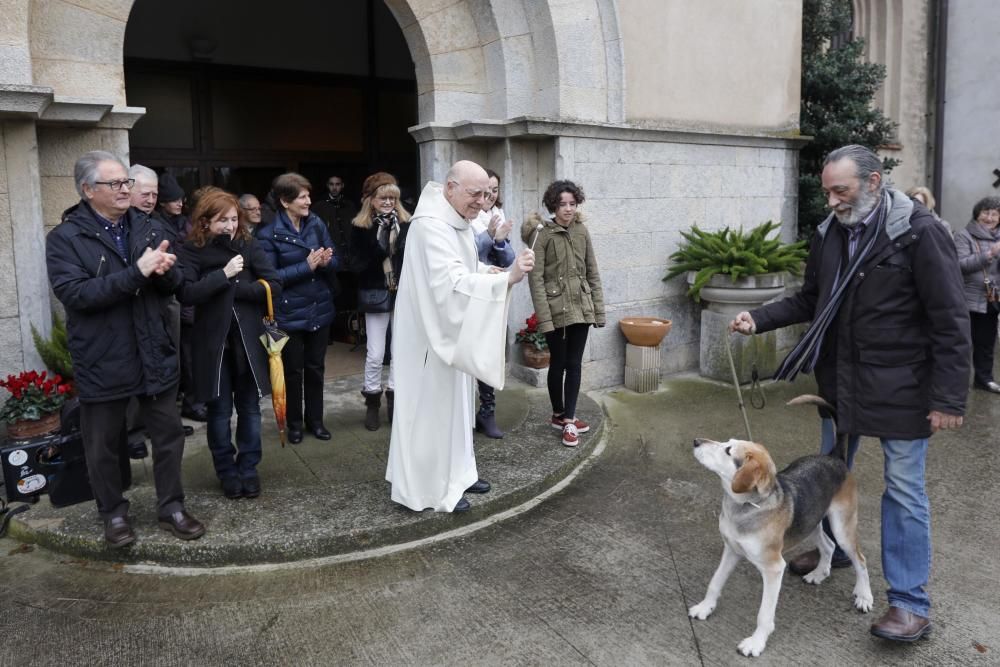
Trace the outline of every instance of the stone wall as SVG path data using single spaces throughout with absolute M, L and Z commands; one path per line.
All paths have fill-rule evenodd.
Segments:
M 674 141 L 633 141 L 581 138 L 558 138 L 558 151 L 566 170 L 559 176 L 572 179 L 583 187 L 588 197 L 584 206 L 604 285 L 608 327 L 593 330 L 585 356 L 584 386 L 605 386 L 623 383 L 625 340 L 616 323 L 625 316 L 654 316 L 673 320 L 673 329 L 662 345 L 661 364 L 664 373 L 698 368 L 700 309 L 686 294 L 687 286 L 682 277 L 663 283 L 670 256 L 681 240 L 680 232 L 695 225 L 708 230 L 729 226 L 754 227 L 768 220 L 783 221 L 783 237 L 789 241 L 795 234 L 797 187 L 797 148 L 774 142 L 724 144 L 714 136 L 705 143 L 681 143 Z

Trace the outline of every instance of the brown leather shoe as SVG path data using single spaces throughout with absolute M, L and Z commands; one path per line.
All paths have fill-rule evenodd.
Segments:
M 200 522 L 185 511 L 181 510 L 173 513 L 167 517 L 159 517 L 158 522 L 159 527 L 170 532 L 176 537 L 183 540 L 193 540 L 202 536 L 205 532 L 205 526 Z
M 136 537 L 126 516 L 119 517 L 111 517 L 105 521 L 104 535 L 106 540 L 112 548 L 119 548 L 135 543 Z
M 818 549 L 814 549 L 800 555 L 788 562 L 788 570 L 792 573 L 799 576 L 803 576 L 815 570 L 818 565 L 820 555 Z
M 792 573 L 799 576 L 803 576 L 813 571 L 819 565 L 819 553 L 818 548 L 804 553 L 794 559 L 788 563 L 788 570 Z M 850 567 L 852 564 L 849 557 L 843 556 L 838 559 L 836 551 L 831 561 L 831 568 L 836 569 Z
M 871 634 L 885 639 L 902 642 L 913 642 L 919 640 L 930 632 L 932 626 L 929 619 L 897 607 L 890 606 L 888 610 L 870 629 Z

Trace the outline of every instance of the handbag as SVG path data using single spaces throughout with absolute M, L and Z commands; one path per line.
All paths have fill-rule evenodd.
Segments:
M 389 289 L 384 288 L 359 288 L 358 293 L 358 304 L 357 311 L 365 313 L 384 313 L 392 311 Z

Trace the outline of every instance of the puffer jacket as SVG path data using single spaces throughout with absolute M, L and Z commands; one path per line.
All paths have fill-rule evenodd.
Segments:
M 283 287 L 282 296 L 275 305 L 275 314 L 279 327 L 286 331 L 314 331 L 331 323 L 335 313 L 333 298 L 339 259 L 325 224 L 319 217 L 311 213 L 301 221 L 300 231 L 294 228 L 284 211 L 278 213 L 273 221 L 262 228 L 257 234 L 257 240 L 277 271 Z M 330 263 L 313 271 L 308 267 L 307 258 L 311 251 L 320 248 L 334 248 L 334 256 Z
M 269 283 L 273 300 L 279 300 L 281 285 L 276 271 L 256 240 L 231 239 L 221 235 L 201 248 L 187 242 L 180 252 L 179 263 L 185 280 L 178 293 L 181 303 L 194 307 L 192 358 L 195 400 L 206 402 L 219 396 L 220 379 L 225 347 L 228 343 L 234 353 L 234 361 L 238 372 L 251 372 L 260 398 L 271 392 L 268 357 L 260 338 L 264 333 L 263 318 L 266 313 L 266 289 L 256 280 L 263 279 Z M 224 267 L 235 255 L 243 255 L 244 269 L 231 279 L 225 277 Z
M 987 252 L 990 246 L 997 241 L 1000 237 L 994 237 L 992 233 L 976 221 L 971 221 L 965 228 L 957 233 L 954 238 L 960 268 L 963 275 L 963 288 L 966 304 L 970 312 L 985 314 L 987 303 L 985 283 L 986 274 L 994 285 L 1000 287 L 1000 255 L 989 259 Z
M 891 207 L 867 257 L 850 280 L 844 300 L 822 343 L 814 372 L 820 396 L 836 407 L 838 430 L 847 434 L 906 440 L 930 437 L 931 433 L 928 412 L 934 410 L 953 415 L 965 415 L 971 352 L 969 317 L 962 296 L 961 278 L 954 246 L 946 230 L 927 210 L 898 191 L 890 190 Z M 832 215 L 818 227 L 811 244 L 802 289 L 796 294 L 749 312 L 759 333 L 814 319 L 829 302 L 846 257 L 847 233 Z
M 590 236 L 579 211 L 569 226 L 564 228 L 553 220 L 544 220 L 537 214 L 533 214 L 522 226 L 522 238 L 529 247 L 540 222 L 543 226 L 534 245 L 535 267 L 528 277 L 534 308 L 538 318 L 540 332 L 545 333 L 574 324 L 591 324 L 603 326 L 605 322 L 605 311 L 602 285 Z
M 46 259 L 49 281 L 55 295 L 65 307 L 69 350 L 74 366 L 74 382 L 82 402 L 103 402 L 139 395 L 153 395 L 175 390 L 179 380 L 178 354 L 171 335 L 172 321 L 168 308 L 173 293 L 181 283 L 181 273 L 176 266 L 163 275 L 143 276 L 135 263 L 147 248 L 154 248 L 169 238 L 159 222 L 137 209 L 129 209 L 122 223 L 128 226 L 128 263 L 122 259 L 110 234 L 91 207 L 82 201 L 63 213 L 62 220 L 46 237 Z

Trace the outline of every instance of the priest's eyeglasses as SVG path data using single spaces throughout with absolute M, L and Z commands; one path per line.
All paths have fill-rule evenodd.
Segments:
M 123 186 L 127 186 L 130 191 L 135 183 L 135 179 L 130 178 L 128 179 L 105 181 L 95 181 L 94 185 L 107 185 L 111 190 L 116 192 L 121 190 Z

